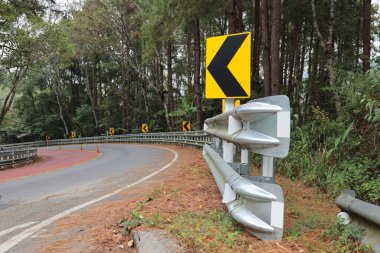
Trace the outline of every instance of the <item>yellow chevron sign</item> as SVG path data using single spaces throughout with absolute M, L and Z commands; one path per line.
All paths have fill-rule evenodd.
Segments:
M 148 124 L 142 124 L 141 130 L 144 134 L 145 133 L 149 132 L 149 129 Z
M 72 139 L 78 138 L 77 137 L 77 135 L 75 131 L 72 131 L 71 134 Z
M 210 99 L 223 98 L 249 98 L 251 94 L 251 33 L 245 32 L 246 33 L 231 34 L 229 35 L 207 38 L 206 45 L 206 98 Z
M 191 125 L 190 121 L 182 121 L 182 131 L 184 132 L 191 131 Z
M 111 135 L 111 136 L 115 134 L 115 129 L 113 128 L 109 128 L 109 135 Z

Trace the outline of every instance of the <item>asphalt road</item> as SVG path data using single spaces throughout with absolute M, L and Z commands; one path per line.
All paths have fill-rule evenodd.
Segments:
M 102 155 L 96 159 L 72 167 L 60 169 L 32 176 L 24 177 L 5 182 L 0 182 L 0 252 L 31 252 L 35 250 L 33 240 L 33 236 L 50 224 L 64 216 L 95 204 L 106 199 L 114 197 L 122 190 L 143 180 L 159 170 L 168 167 L 177 158 L 177 154 L 165 149 L 141 145 L 119 144 L 103 144 L 99 146 Z M 95 150 L 97 146 L 91 145 L 84 145 L 85 150 Z M 67 146 L 68 149 L 80 149 L 80 146 Z

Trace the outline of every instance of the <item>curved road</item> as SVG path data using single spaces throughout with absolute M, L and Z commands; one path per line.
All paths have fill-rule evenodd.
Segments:
M 42 173 L 25 177 L 21 177 L 4 182 L 0 177 L 0 252 L 33 252 L 33 235 L 48 225 L 70 213 L 74 212 L 109 198 L 116 198 L 118 193 L 156 174 L 170 166 L 176 160 L 178 155 L 173 150 L 143 145 L 119 144 L 100 144 L 99 148 L 101 153 L 97 158 L 81 164 L 65 168 L 57 169 Z M 96 150 L 96 145 L 83 145 L 84 150 Z M 75 149 L 80 153 L 80 146 L 66 146 L 65 149 Z M 49 149 L 58 149 L 56 146 Z

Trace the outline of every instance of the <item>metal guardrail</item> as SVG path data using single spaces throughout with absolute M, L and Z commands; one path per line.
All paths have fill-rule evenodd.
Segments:
M 289 151 L 290 135 L 290 106 L 288 96 L 275 96 L 254 100 L 246 104 L 242 105 L 224 113 L 205 120 L 206 127 L 205 130 L 208 134 L 213 135 L 221 139 L 247 149 L 251 152 L 268 156 L 283 158 L 287 156 Z
M 355 198 L 356 194 L 353 190 L 344 190 L 338 197 L 336 201 L 337 205 L 341 208 L 341 210 L 348 213 L 344 216 L 346 220 L 343 222 L 347 224 L 351 222 L 355 223 L 359 228 L 363 230 L 363 234 L 362 243 L 371 245 L 372 249 L 376 252 L 380 252 L 380 207 L 363 201 Z
M 37 156 L 37 151 L 36 147 L 57 146 L 66 145 L 85 144 L 108 143 L 147 143 L 166 144 L 185 145 L 189 146 L 202 147 L 207 143 L 211 143 L 212 138 L 203 131 L 193 131 L 189 132 L 177 132 L 155 133 L 134 134 L 107 136 L 89 137 L 70 139 L 62 139 L 30 142 L 0 145 L 0 156 L 0 168 L 13 167 L 19 164 L 31 161 L 35 157 Z
M 203 149 L 203 155 L 213 175 L 227 207 L 232 217 L 257 237 L 264 240 L 277 240 L 282 238 L 283 234 L 284 206 L 284 197 L 281 187 L 275 184 L 274 177 L 274 157 L 282 158 L 288 155 L 290 139 L 290 108 L 288 96 L 273 96 L 260 99 L 256 99 L 211 118 L 205 120 L 205 132 L 215 137 L 212 145 L 206 144 Z M 259 178 L 250 176 L 248 161 L 249 152 L 263 155 L 263 161 L 262 165 L 263 173 Z M 239 148 L 240 150 L 240 162 L 236 162 Z
M 193 131 L 191 132 L 176 132 L 156 133 L 134 134 L 107 136 L 88 137 L 71 139 L 62 139 L 42 141 L 29 142 L 12 144 L 2 145 L 1 144 L 0 148 L 9 149 L 13 149 L 31 147 L 60 146 L 59 145 L 87 144 L 106 143 L 171 143 L 203 147 L 204 144 L 212 141 L 209 135 L 201 131 Z
M 30 148 L 26 148 L 20 149 L 20 148 L 12 150 L 6 149 L 3 148 L 0 152 L 0 169 L 11 167 L 14 167 L 22 164 L 31 162 L 37 155 L 37 149 Z

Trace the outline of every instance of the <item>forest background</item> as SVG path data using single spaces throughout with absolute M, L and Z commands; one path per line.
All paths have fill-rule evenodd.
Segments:
M 292 139 L 290 156 L 280 161 L 278 170 L 289 177 L 302 179 L 304 183 L 314 186 L 335 196 L 344 188 L 354 189 L 362 199 L 380 204 L 380 154 L 379 150 L 380 96 L 380 61 L 378 44 L 380 32 L 379 5 L 371 0 L 195 0 L 88 0 L 70 3 L 65 7 L 52 0 L 0 0 L 0 143 L 6 143 L 63 138 L 69 138 L 72 130 L 82 137 L 106 134 L 110 127 L 116 128 L 116 134 L 138 133 L 142 123 L 148 124 L 151 131 L 180 131 L 182 119 L 191 121 L 194 129 L 202 129 L 204 119 L 220 113 L 222 100 L 208 100 L 204 99 L 205 77 L 205 42 L 208 37 L 244 31 L 252 31 L 252 98 L 281 94 L 289 96 L 292 108 Z

